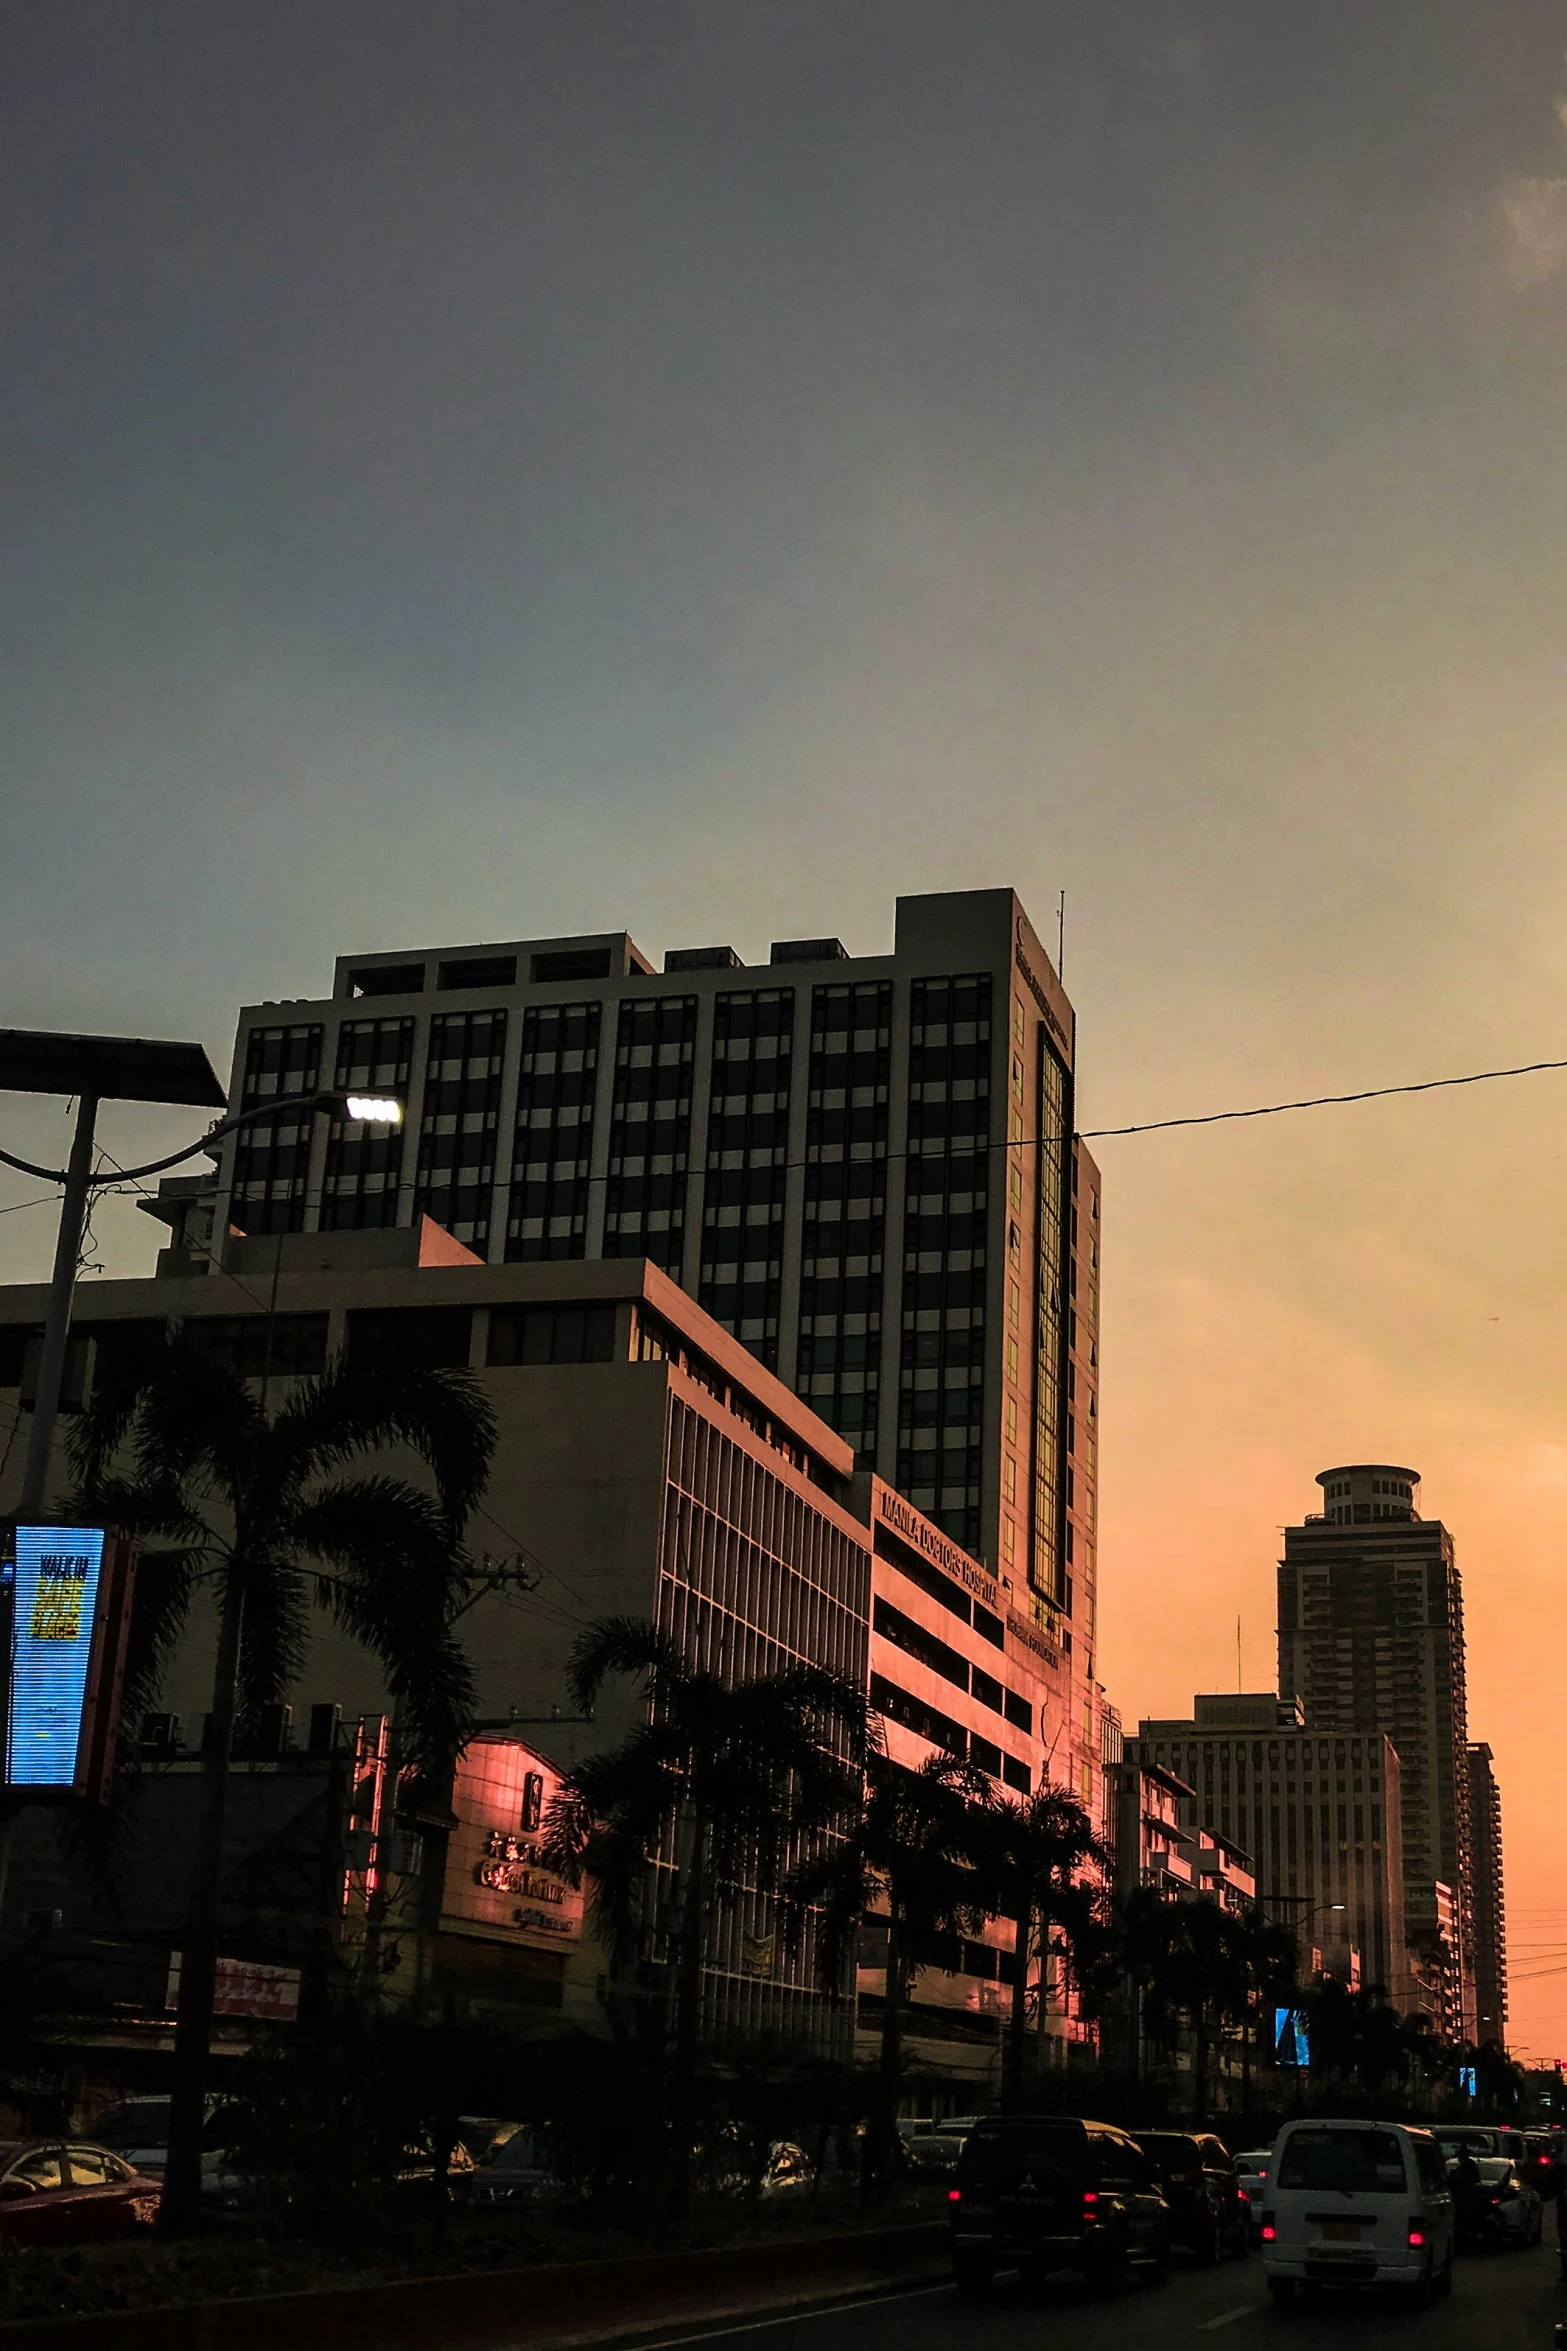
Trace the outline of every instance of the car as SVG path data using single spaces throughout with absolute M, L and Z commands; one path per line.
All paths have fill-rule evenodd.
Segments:
M 1523 2168 L 1524 2176 L 1544 2202 L 1554 2200 L 1561 2164 L 1561 2143 L 1553 2132 L 1529 2130 L 1524 2133 L 1525 2153 Z
M 486 2210 L 522 2208 L 563 2195 L 563 2182 L 541 2144 L 525 2126 L 513 2129 L 499 2145 L 493 2145 L 473 2175 L 472 2200 L 476 2208 Z
M 1270 2148 L 1238 2152 L 1234 2159 L 1241 2186 L 1248 2202 L 1249 2237 L 1254 2244 L 1257 2240 L 1259 2231 L 1259 2211 L 1265 2199 L 1266 2185 L 1273 2153 Z
M 1266 2199 L 1259 2216 L 1265 2278 L 1276 2304 L 1288 2305 L 1303 2288 L 1393 2286 L 1423 2305 L 1433 2294 L 1450 2292 L 1455 2234 L 1454 2204 L 1441 2151 L 1429 2130 L 1380 2120 L 1312 2118 L 1285 2123 L 1275 2146 Z
M 141 2173 L 161 2178 L 167 2163 L 171 2102 L 169 2095 L 149 2095 L 118 2101 L 88 2124 L 86 2136 L 94 2143 L 108 2148 Z M 222 2101 L 208 2097 L 203 2137 L 204 2155 L 220 2151 L 225 2131 Z
M 1526 2247 L 1540 2243 L 1543 2231 L 1543 2203 L 1516 2165 L 1501 2157 L 1471 2157 L 1472 2177 L 1466 2177 L 1463 2157 L 1448 2162 L 1447 2173 L 1454 2200 L 1456 2229 L 1460 2241 L 1478 2243 L 1493 2251 L 1507 2246 Z
M 929 2129 L 904 2142 L 904 2156 L 909 2169 L 923 2176 L 955 2176 L 963 2144 L 980 2118 L 972 2114 L 945 2118 L 933 2123 Z
M 1515 2128 L 1478 2124 L 1443 2124 L 1432 2126 L 1432 2134 L 1439 2144 L 1445 2161 L 1454 2158 L 1466 2147 L 1477 2157 L 1503 2158 L 1521 2165 L 1527 2161 L 1527 2149 L 1523 2132 Z
M 126 2237 L 153 2227 L 163 2192 L 160 2180 L 140 2172 L 111 2149 L 83 2140 L 51 2138 L 0 2142 L 0 2243 L 7 2246 L 76 2245 Z
M 987 2294 L 999 2269 L 1016 2268 L 1029 2283 L 1062 2269 L 1080 2270 L 1104 2293 L 1120 2291 L 1135 2267 L 1160 2284 L 1168 2274 L 1171 2217 L 1157 2169 L 1133 2137 L 1114 2126 L 1084 2119 L 981 2117 L 964 2139 L 955 2185 L 948 2190 L 950 2252 L 955 2283 L 964 2295 Z
M 1169 2209 L 1172 2244 L 1210 2266 L 1230 2254 L 1244 2254 L 1248 2250 L 1250 2207 L 1235 2163 L 1221 2141 L 1211 2133 L 1135 2132 L 1136 2140 L 1158 2169 Z

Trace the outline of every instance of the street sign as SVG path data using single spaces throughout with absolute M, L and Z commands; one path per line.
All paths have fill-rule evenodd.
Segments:
M 4 1786 L 7 1791 L 75 1794 L 106 1802 L 112 1778 L 135 1569 L 135 1547 L 127 1538 L 107 1528 L 25 1523 L 16 1529 L 10 1612 L 9 1673 L 4 1725 Z

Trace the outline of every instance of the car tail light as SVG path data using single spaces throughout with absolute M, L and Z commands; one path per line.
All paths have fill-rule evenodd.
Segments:
M 1093 2190 L 1085 2190 L 1082 2199 L 1085 2209 L 1091 2209 L 1097 2206 L 1098 2200 L 1098 2193 Z
M 962 2192 L 959 2188 L 953 2187 L 947 2193 L 947 2200 L 951 2206 L 962 2202 Z
M 1277 2237 L 1276 2221 L 1274 2213 L 1270 2211 L 1263 2211 L 1260 2223 L 1260 2236 L 1262 2241 L 1268 2243 L 1275 2242 Z
M 1407 2233 L 1407 2241 L 1410 2248 L 1417 2249 L 1424 2247 L 1427 2241 L 1426 2234 L 1423 2225 L 1415 2221 L 1411 2221 Z

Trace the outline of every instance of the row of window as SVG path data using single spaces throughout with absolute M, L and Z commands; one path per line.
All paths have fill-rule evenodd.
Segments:
M 877 1674 L 870 1677 L 870 1702 L 874 1710 L 1020 1792 L 1028 1794 L 1033 1784 L 1030 1766 L 1003 1752 L 999 1747 Z

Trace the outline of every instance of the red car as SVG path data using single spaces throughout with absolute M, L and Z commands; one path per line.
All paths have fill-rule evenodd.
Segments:
M 0 2241 L 7 2245 L 73 2245 L 122 2237 L 154 2225 L 161 2197 L 161 2182 L 138 2172 L 109 2150 L 84 2142 L 57 2140 L 0 2141 Z

